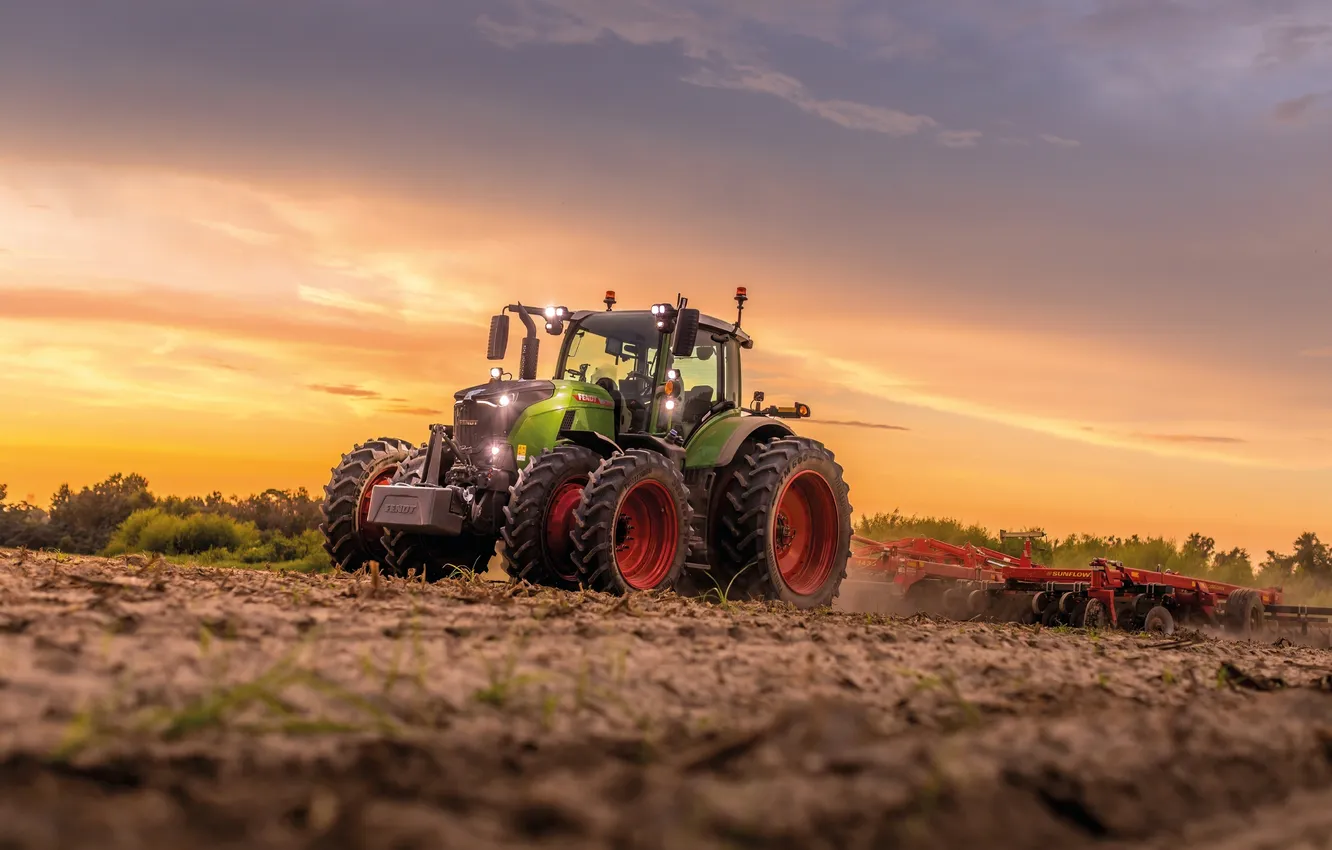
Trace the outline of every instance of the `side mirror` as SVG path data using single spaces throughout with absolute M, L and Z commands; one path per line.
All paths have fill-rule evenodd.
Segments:
M 700 310 L 692 308 L 687 308 L 680 311 L 676 320 L 672 345 L 672 354 L 677 357 L 686 357 L 692 354 L 696 344 L 699 327 Z
M 507 350 L 510 317 L 506 314 L 500 314 L 492 317 L 490 325 L 487 359 L 493 361 L 503 360 Z

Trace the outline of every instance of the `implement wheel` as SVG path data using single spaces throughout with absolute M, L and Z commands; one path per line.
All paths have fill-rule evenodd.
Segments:
M 578 571 L 573 559 L 573 543 L 574 515 L 590 477 L 602 463 L 602 457 L 586 447 L 565 444 L 543 452 L 526 465 L 511 489 L 509 502 L 504 509 L 506 522 L 503 530 L 505 569 L 512 578 L 536 584 L 569 589 L 578 588 Z
M 1248 637 L 1261 631 L 1264 625 L 1265 611 L 1261 596 L 1257 590 L 1245 588 L 1234 591 L 1227 597 L 1223 611 L 1223 621 L 1226 631 L 1240 637 Z
M 836 462 L 833 453 L 817 441 L 799 437 L 779 437 L 760 444 L 736 462 L 737 470 L 722 496 L 717 537 L 723 561 L 748 597 L 785 601 L 802 610 L 830 605 L 838 594 L 850 558 L 851 508 L 841 466 Z
M 385 530 L 382 540 L 386 554 L 383 573 L 404 578 L 410 575 L 431 582 L 459 574 L 463 571 L 477 573 L 484 572 L 495 552 L 496 539 L 464 533 L 455 537 L 420 534 L 395 530 Z M 424 478 L 426 451 L 418 448 L 401 467 L 390 483 L 419 485 Z
M 1082 611 L 1080 621 L 1076 624 L 1081 628 L 1099 630 L 1107 628 L 1110 624 L 1109 608 L 1100 600 L 1093 598 L 1087 600 L 1085 606 Z
M 1175 631 L 1175 624 L 1174 619 L 1169 610 L 1162 606 L 1157 605 L 1149 610 L 1143 622 L 1143 631 L 1152 634 L 1159 634 L 1163 636 L 1172 636 Z
M 683 574 L 692 515 L 683 474 L 665 457 L 653 451 L 632 449 L 602 462 L 589 478 L 573 516 L 573 557 L 581 583 L 594 589 L 617 594 L 672 588 Z
M 379 438 L 359 445 L 342 457 L 325 489 L 325 497 L 321 507 L 323 522 L 318 527 L 324 538 L 324 547 L 337 567 L 345 571 L 354 572 L 370 561 L 384 562 L 386 554 L 382 544 L 382 530 L 368 522 L 371 492 L 374 486 L 389 483 L 415 450 L 411 443 L 397 438 Z

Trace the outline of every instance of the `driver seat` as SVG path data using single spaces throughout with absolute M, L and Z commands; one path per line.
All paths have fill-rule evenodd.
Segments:
M 615 435 L 616 438 L 625 430 L 624 413 L 624 398 L 614 380 L 608 377 L 603 377 L 596 380 L 596 385 L 606 390 L 611 397 L 614 405 L 613 411 Z

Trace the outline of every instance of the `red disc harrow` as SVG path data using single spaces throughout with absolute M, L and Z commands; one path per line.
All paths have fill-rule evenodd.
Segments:
M 1095 628 L 1119 628 L 1173 633 L 1176 625 L 1219 627 L 1244 636 L 1269 626 L 1307 631 L 1310 623 L 1327 623 L 1332 616 L 1332 608 L 1285 605 L 1280 587 L 1253 588 L 1195 578 L 1172 572 L 1134 569 L 1105 558 L 1094 558 L 1086 568 L 1053 568 L 1032 562 L 1030 534 L 1019 557 L 972 544 L 955 545 L 928 538 L 906 538 L 883 542 L 853 536 L 852 564 L 860 582 L 880 582 L 891 585 L 895 594 L 918 610 L 962 620 L 1010 621 Z

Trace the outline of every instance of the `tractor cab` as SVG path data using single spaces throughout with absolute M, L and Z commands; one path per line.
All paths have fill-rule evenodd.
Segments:
M 657 311 L 587 311 L 574 314 L 565 334 L 556 369 L 555 379 L 593 384 L 609 393 L 615 408 L 615 434 L 637 433 L 672 434 L 687 439 L 711 411 L 740 406 L 740 350 L 749 337 L 721 320 L 695 313 L 684 318 L 691 330 L 685 338 L 678 331 L 668 347 L 660 325 L 670 309 L 676 309 L 677 329 L 684 309 L 657 304 Z

